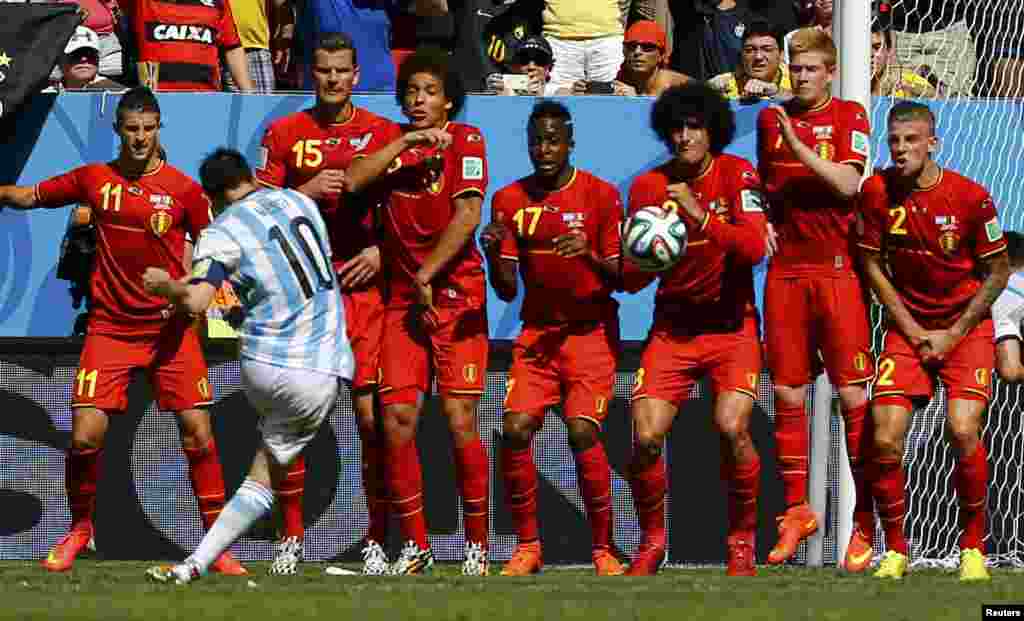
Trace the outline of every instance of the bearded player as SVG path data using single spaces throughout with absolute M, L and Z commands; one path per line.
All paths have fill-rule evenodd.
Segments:
M 524 325 L 514 347 L 504 406 L 501 460 L 506 499 L 519 542 L 502 575 L 518 576 L 536 573 L 544 567 L 537 520 L 537 477 L 532 455 L 532 441 L 550 407 L 561 405 L 576 465 L 577 477 L 591 527 L 593 564 L 597 575 L 621 575 L 624 569 L 608 548 L 613 523 L 610 469 L 599 431 L 613 396 L 616 361 L 619 344 L 617 302 L 611 297 L 619 271 L 622 201 L 615 186 L 571 165 L 569 159 L 574 145 L 572 117 L 563 104 L 545 100 L 535 106 L 527 125 L 529 153 L 535 173 L 501 189 L 492 200 L 492 221 L 480 235 L 488 261 L 488 276 L 499 297 L 507 302 L 516 298 L 518 277 L 522 275 L 525 293 L 521 314 Z
M 450 66 L 446 52 L 425 47 L 407 58 L 398 72 L 396 97 L 409 123 L 371 137 L 365 157 L 356 157 L 346 175 L 346 189 L 358 192 L 370 186 L 386 195 L 383 216 L 384 257 L 388 286 L 381 356 L 381 400 L 386 447 L 384 455 L 393 511 L 399 518 L 404 538 L 408 541 L 392 569 L 395 574 L 421 573 L 431 566 L 434 558 L 427 542 L 421 471 L 415 436 L 417 422 L 431 387 L 431 369 L 436 375 L 441 409 L 453 437 L 456 475 L 462 499 L 466 544 L 465 575 L 487 575 L 488 499 L 489 462 L 478 431 L 476 407 L 483 390 L 489 346 L 485 306 L 486 282 L 474 237 L 487 184 L 487 168 L 483 136 L 476 127 L 449 121 L 459 113 L 466 96 L 459 76 Z
M 207 409 L 213 397 L 199 340 L 191 320 L 170 308 L 165 300 L 144 290 L 141 277 L 147 266 L 159 266 L 176 278 L 184 277 L 191 263 L 191 242 L 210 221 L 210 202 L 199 185 L 163 160 L 159 134 L 161 119 L 159 104 L 149 88 L 136 88 L 124 94 L 118 104 L 114 128 L 122 141 L 118 158 L 110 163 L 89 164 L 32 186 L 0 186 L 0 204 L 8 203 L 19 209 L 54 208 L 74 203 L 88 204 L 97 228 L 97 256 L 89 293 L 93 303 L 90 321 L 72 391 L 72 438 L 66 461 L 66 486 L 71 512 L 71 528 L 41 563 L 49 572 L 70 570 L 76 556 L 91 543 L 94 535 L 93 516 L 97 484 L 102 466 L 102 450 L 110 416 L 124 412 L 129 402 L 127 393 L 132 371 L 139 368 L 146 370 L 160 408 L 177 413 L 183 449 L 189 465 L 189 474 L 204 526 L 209 529 L 223 508 L 225 496 L 221 467 Z M 211 570 L 237 576 L 248 572 L 226 551 L 213 564 Z
M 869 152 L 868 118 L 861 104 L 832 98 L 829 91 L 836 71 L 836 48 L 831 38 L 820 30 L 809 28 L 796 31 L 790 40 L 790 72 L 794 98 L 785 104 L 762 109 L 758 119 L 758 162 L 771 208 L 769 216 L 778 234 L 777 248 L 770 265 L 765 286 L 765 309 L 767 360 L 775 385 L 775 438 L 786 506 L 785 514 L 777 518 L 779 538 L 767 561 L 777 565 L 792 557 L 800 541 L 818 530 L 817 518 L 807 503 L 808 450 L 807 385 L 814 378 L 819 350 L 831 382 L 838 388 L 845 428 L 848 455 L 857 494 L 853 532 L 843 564 L 848 572 L 864 571 L 872 558 L 871 537 L 874 526 L 870 495 L 864 481 L 863 466 L 869 437 L 863 433 L 867 402 L 866 384 L 874 376 L 865 295 L 854 260 L 853 242 L 854 201 Z
M 651 113 L 652 127 L 674 156 L 670 161 L 636 178 L 629 191 L 630 214 L 650 205 L 678 212 L 690 232 L 686 254 L 673 268 L 660 274 L 653 321 L 633 386 L 632 413 L 636 439 L 629 475 L 643 537 L 627 575 L 653 575 L 664 561 L 666 540 L 665 517 L 666 471 L 662 450 L 667 433 L 696 381 L 708 374 L 715 397 L 713 421 L 721 440 L 720 475 L 728 487 L 728 576 L 755 576 L 754 550 L 761 463 L 748 429 L 762 364 L 751 267 L 762 260 L 766 251 L 766 227 L 759 176 L 747 160 L 722 153 L 735 134 L 734 116 L 726 100 L 710 86 L 696 82 L 668 89 L 655 103 Z M 635 292 L 647 286 L 656 276 L 639 271 L 627 261 L 623 263 L 625 290 Z
M 887 549 L 875 577 L 902 579 L 908 564 L 908 549 L 903 530 L 905 511 L 905 477 L 902 467 L 904 444 L 914 406 L 926 403 L 933 395 L 935 381 L 942 381 L 947 389 L 946 432 L 956 453 L 954 480 L 959 502 L 960 540 L 960 581 L 989 580 L 984 553 L 988 473 L 987 452 L 981 437 L 982 419 L 991 396 L 991 373 L 995 360 L 991 306 L 1008 283 L 1009 269 L 1005 240 L 991 196 L 983 186 L 937 164 L 930 156 L 937 147 L 934 115 L 926 105 L 900 101 L 888 114 L 888 142 L 894 165 L 867 180 L 862 191 L 863 234 L 860 240 L 868 280 L 887 312 L 889 326 L 874 387 L 872 409 L 876 453 L 872 462 L 871 485 L 885 532 Z
M 375 206 L 369 197 L 355 197 L 344 193 L 345 172 L 354 156 L 364 151 L 374 135 L 383 133 L 391 122 L 351 103 L 351 93 L 359 78 L 357 54 L 350 36 L 340 33 L 322 34 L 314 50 L 312 74 L 317 96 L 315 106 L 275 121 L 264 135 L 262 150 L 265 159 L 256 170 L 257 181 L 267 186 L 293 188 L 315 200 L 326 222 L 348 324 L 348 331 L 357 369 L 351 386 L 361 441 L 362 475 L 370 521 L 363 551 L 365 574 L 387 573 L 387 558 L 380 544 L 386 540 L 389 514 L 383 476 L 382 451 L 375 406 L 383 316 L 383 304 L 380 283 L 380 255 L 377 237 L 378 221 Z M 275 492 L 281 506 L 285 529 L 270 573 L 291 575 L 302 555 L 304 532 L 302 505 L 305 477 L 305 462 L 300 454 Z

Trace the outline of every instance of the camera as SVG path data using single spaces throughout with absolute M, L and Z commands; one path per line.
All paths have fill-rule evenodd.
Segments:
M 613 82 L 607 81 L 609 82 L 601 81 L 588 81 L 586 84 L 586 94 L 598 94 L 607 95 L 614 94 Z

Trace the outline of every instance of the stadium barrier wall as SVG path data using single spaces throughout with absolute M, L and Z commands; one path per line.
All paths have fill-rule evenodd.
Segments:
M 70 515 L 64 491 L 64 450 L 70 438 L 71 415 L 69 397 L 81 342 L 68 339 L 37 339 L 30 343 L 6 343 L 0 351 L 0 410 L 9 414 L 0 418 L 0 559 L 40 559 L 67 529 Z M 202 531 L 173 414 L 156 410 L 146 379 L 140 374 L 130 386 L 128 411 L 112 418 L 106 442 L 96 510 L 97 546 L 103 558 L 128 559 L 181 558 L 198 544 Z M 719 448 L 711 423 L 711 399 L 700 385 L 675 426 L 666 450 L 671 476 L 667 517 L 670 562 L 693 564 L 725 562 L 726 494 L 718 476 Z M 356 559 L 368 523 L 360 476 L 360 443 L 348 391 L 306 451 L 307 477 L 305 492 L 306 554 L 309 560 Z M 555 411 L 549 412 L 534 444 L 539 477 L 539 521 L 548 563 L 590 563 L 590 537 L 564 425 Z M 448 429 L 432 398 L 417 437 L 423 464 L 429 540 L 439 560 L 461 560 L 464 541 Z M 210 411 L 229 495 L 241 484 L 258 442 L 255 414 L 239 390 L 239 365 L 222 351 L 208 351 L 210 378 L 218 399 Z M 613 471 L 613 501 L 616 546 L 628 555 L 639 542 L 640 534 L 625 476 L 632 435 L 627 405 L 640 350 L 632 345 L 622 358 L 603 434 Z M 509 558 L 516 539 L 504 501 L 499 469 L 501 412 L 511 345 L 497 341 L 479 410 L 481 435 L 490 459 L 490 538 L 493 560 Z M 772 517 L 782 508 L 781 482 L 776 478 L 770 418 L 770 383 L 762 386 L 752 432 L 763 459 L 758 554 L 763 561 L 774 541 Z M 273 552 L 277 516 L 272 516 L 232 548 L 242 559 L 270 559 Z

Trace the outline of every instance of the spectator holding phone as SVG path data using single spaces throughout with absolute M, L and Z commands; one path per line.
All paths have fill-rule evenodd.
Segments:
M 670 87 L 684 84 L 690 81 L 689 76 L 669 69 L 665 66 L 668 60 L 667 38 L 665 30 L 655 21 L 642 20 L 634 23 L 625 33 L 623 47 L 624 59 L 616 79 L 609 83 L 578 81 L 573 83 L 572 94 L 613 94 L 623 96 L 658 96 Z
M 507 64 L 509 73 L 491 73 L 487 79 L 487 87 L 489 92 L 501 95 L 551 96 L 556 94 L 557 87 L 549 81 L 554 62 L 552 48 L 542 35 L 529 35 L 518 44 Z

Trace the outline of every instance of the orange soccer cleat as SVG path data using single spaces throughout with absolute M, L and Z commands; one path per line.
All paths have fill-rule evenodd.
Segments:
M 499 575 L 506 576 L 525 576 L 538 573 L 543 569 L 543 560 L 541 547 L 539 541 L 531 542 L 517 545 L 512 556 L 502 569 Z
M 859 573 L 864 571 L 870 566 L 873 555 L 873 550 L 870 539 L 866 536 L 860 528 L 855 528 L 848 545 L 843 566 L 847 572 L 854 573 Z
M 71 569 L 75 558 L 87 548 L 94 550 L 95 546 L 93 542 L 93 529 L 91 524 L 71 530 L 51 549 L 46 558 L 42 559 L 41 563 L 44 568 L 52 572 L 61 572 Z
M 592 559 L 595 569 L 596 576 L 618 576 L 623 575 L 625 571 L 619 559 L 607 549 L 600 549 L 592 551 Z
M 248 571 L 242 566 L 238 560 L 234 558 L 229 551 L 225 551 L 216 559 L 210 567 L 210 571 L 222 574 L 228 576 L 241 576 L 248 575 Z
M 756 576 L 755 549 L 753 533 L 745 533 L 729 536 L 727 540 L 728 562 L 726 576 Z
M 651 576 L 656 574 L 662 563 L 665 557 L 665 546 L 663 542 L 651 542 L 643 541 L 638 547 L 628 570 L 624 575 L 631 576 Z
M 780 564 L 792 557 L 795 553 L 800 541 L 815 533 L 818 528 L 817 519 L 807 503 L 803 503 L 789 508 L 783 515 L 777 518 L 778 524 L 779 538 L 775 546 L 771 551 L 767 559 L 770 564 Z

